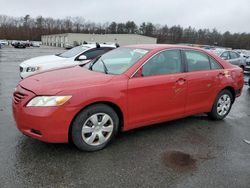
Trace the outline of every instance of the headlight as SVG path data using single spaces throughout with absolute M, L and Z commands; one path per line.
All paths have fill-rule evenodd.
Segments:
M 26 70 L 26 72 L 34 72 L 40 69 L 40 67 L 27 67 Z
M 69 100 L 72 96 L 38 96 L 29 101 L 29 104 L 28 102 L 27 107 L 36 107 L 41 106 L 39 107 L 46 106 L 60 106 L 62 105 Z

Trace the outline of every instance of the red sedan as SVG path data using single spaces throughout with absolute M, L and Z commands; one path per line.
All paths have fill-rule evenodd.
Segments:
M 136 128 L 176 119 L 200 113 L 207 113 L 212 119 L 221 120 L 227 116 L 236 97 L 240 96 L 244 82 L 242 69 L 230 64 L 213 54 L 201 49 L 174 45 L 134 45 L 116 49 L 105 54 L 86 65 L 52 71 L 35 75 L 22 80 L 18 85 L 13 95 L 13 112 L 18 128 L 23 134 L 42 141 L 56 143 L 64 143 L 70 140 L 81 150 L 93 151 L 104 148 L 115 136 L 119 130 L 125 131 Z

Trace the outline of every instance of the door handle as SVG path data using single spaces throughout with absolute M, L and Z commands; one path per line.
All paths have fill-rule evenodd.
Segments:
M 225 76 L 225 73 L 223 72 L 219 72 L 221 73 L 218 73 L 217 77 L 221 77 Z
M 186 81 L 186 79 L 184 78 L 180 78 L 175 82 L 181 85 L 185 83 Z

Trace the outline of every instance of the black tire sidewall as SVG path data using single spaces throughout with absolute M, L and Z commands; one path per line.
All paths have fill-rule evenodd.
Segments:
M 78 148 L 81 150 L 86 151 L 95 151 L 103 149 L 107 145 L 113 140 L 119 129 L 119 119 L 116 112 L 109 106 L 104 104 L 97 104 L 88 107 L 80 112 L 77 116 L 73 122 L 72 126 L 71 137 L 73 142 L 76 146 Z M 81 134 L 82 130 L 82 128 L 86 120 L 91 116 L 97 113 L 105 113 L 109 115 L 112 119 L 114 124 L 114 128 L 112 134 L 108 140 L 104 143 L 98 146 L 92 146 L 84 142 L 84 141 Z

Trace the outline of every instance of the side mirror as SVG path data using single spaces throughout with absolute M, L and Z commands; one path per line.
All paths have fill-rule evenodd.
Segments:
M 229 58 L 225 57 L 220 57 L 224 60 L 227 60 Z
M 82 61 L 83 60 L 87 60 L 87 57 L 84 55 L 80 55 L 78 58 L 78 60 Z

